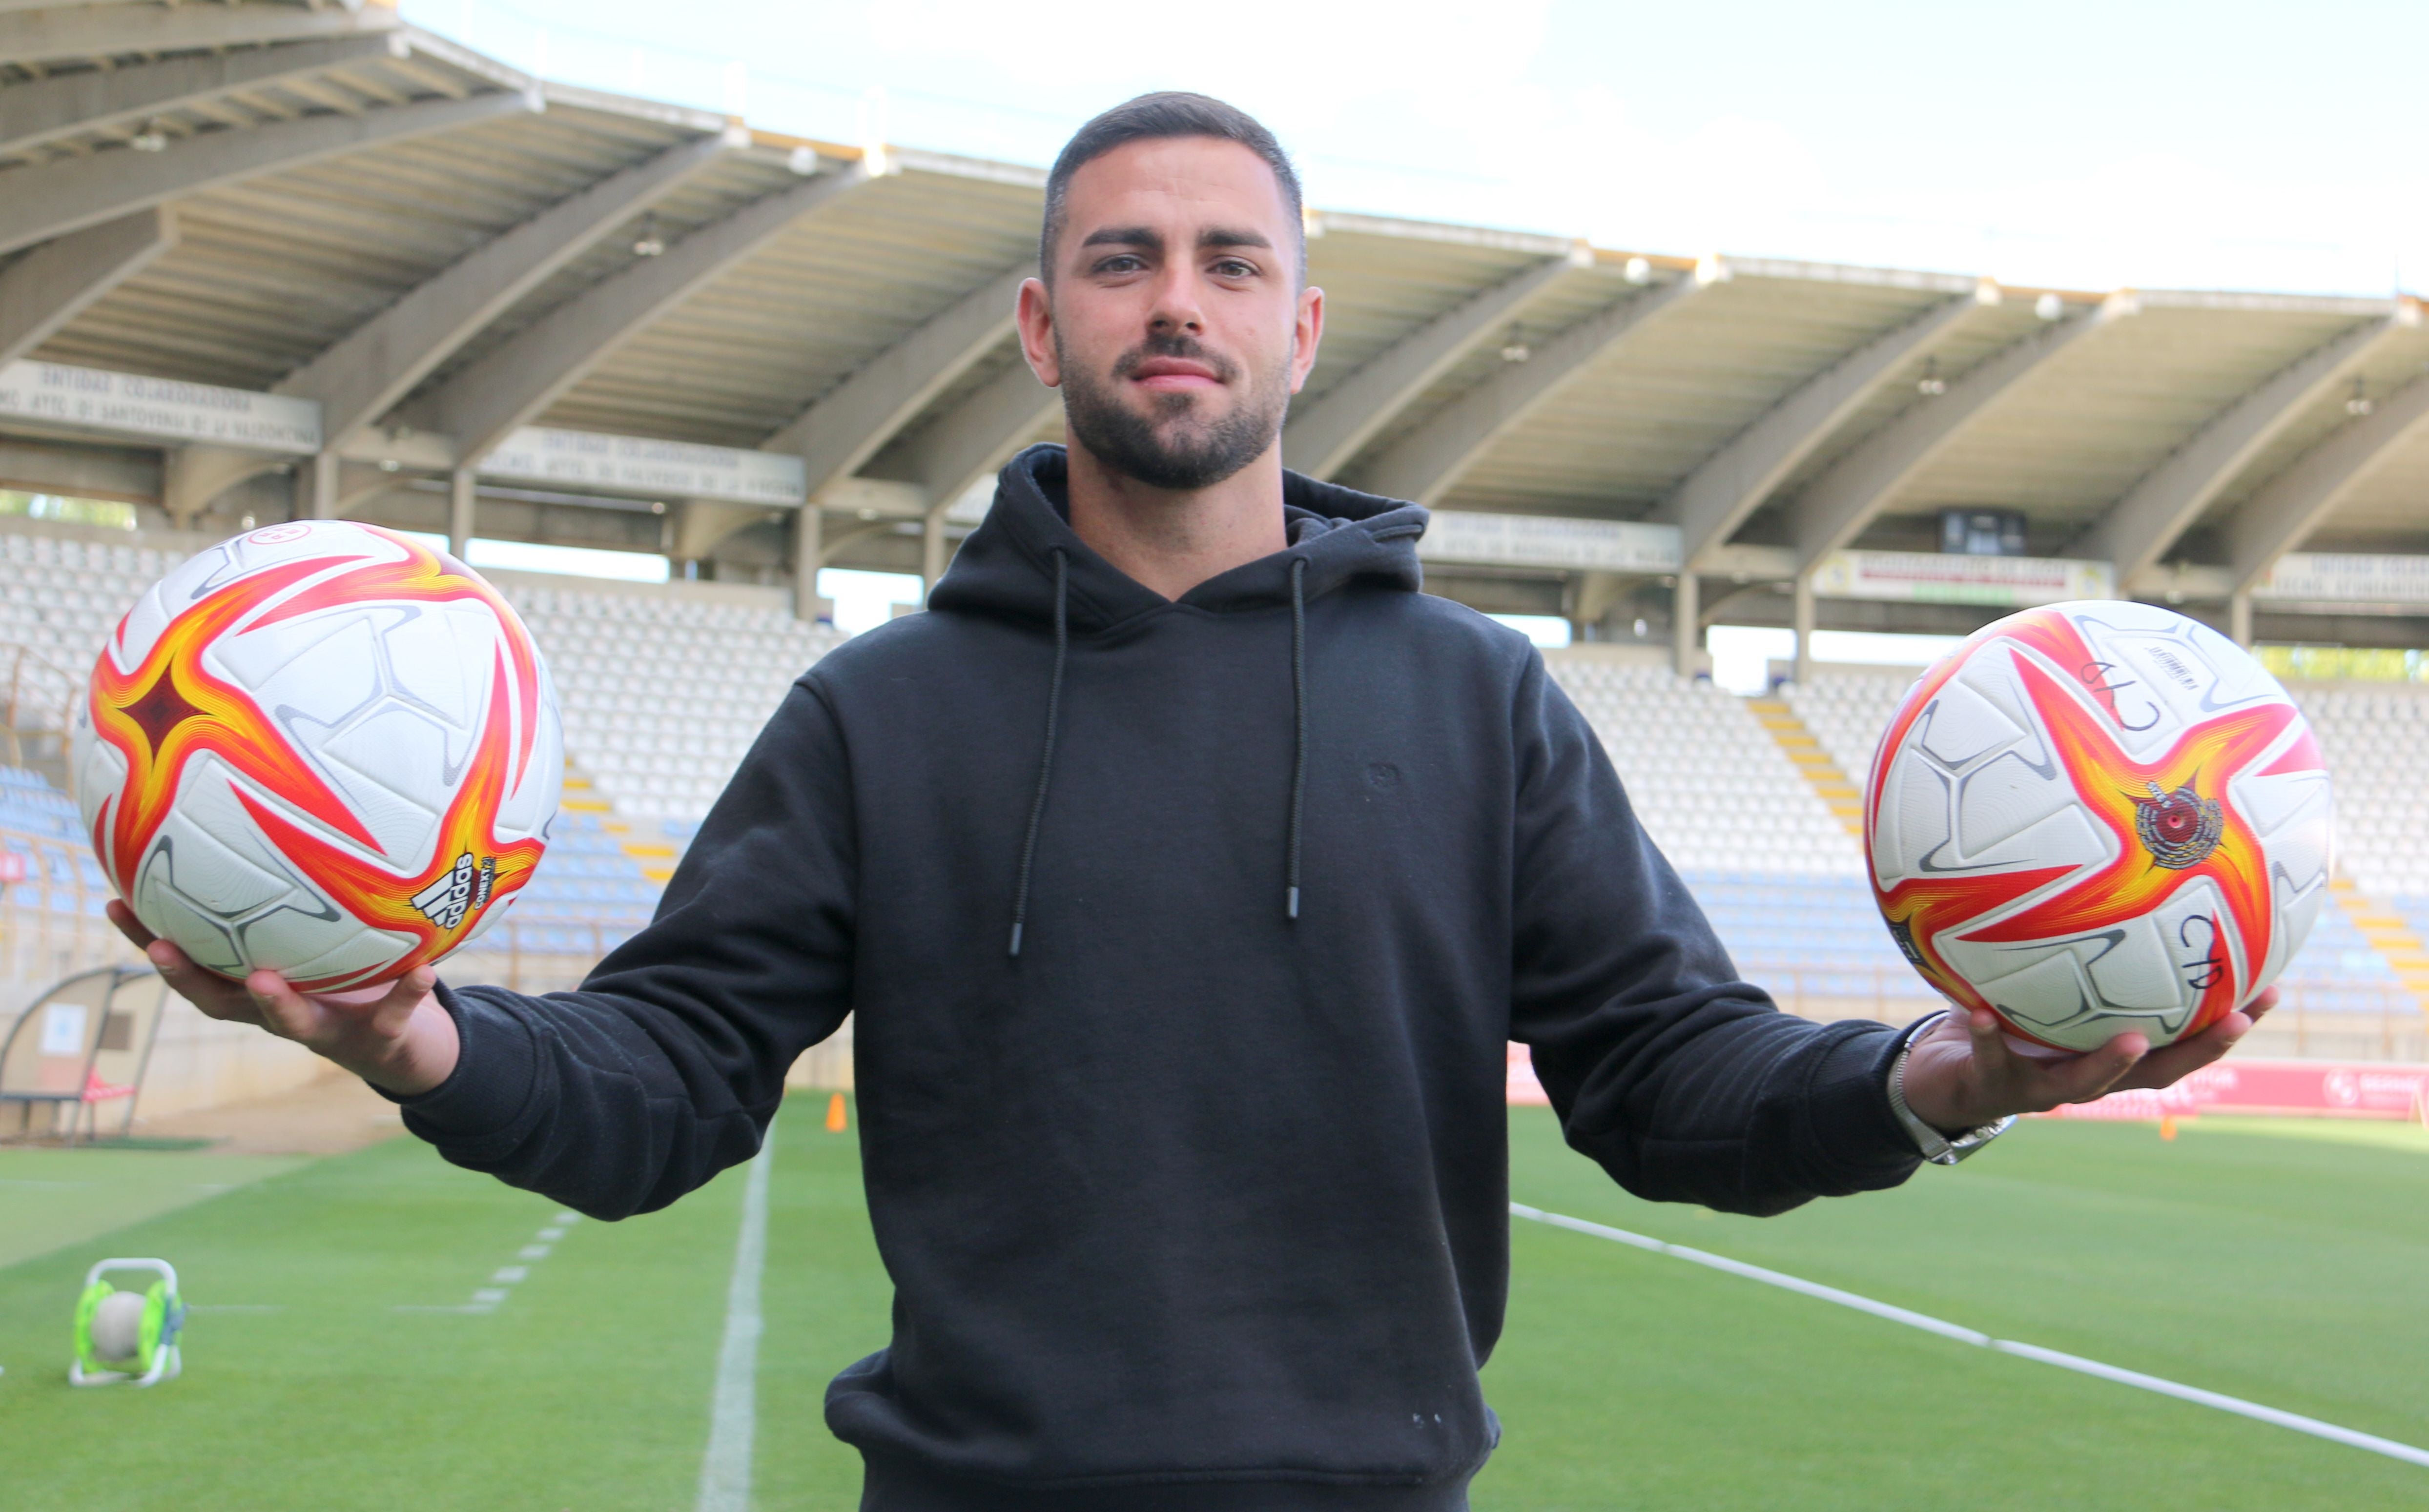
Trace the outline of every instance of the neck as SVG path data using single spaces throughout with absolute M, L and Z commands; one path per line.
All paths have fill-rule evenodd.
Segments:
M 1156 488 L 1108 468 L 1075 440 L 1067 443 L 1069 523 L 1081 539 L 1127 576 L 1165 598 L 1176 600 L 1203 581 L 1286 548 L 1279 437 L 1265 452 L 1232 476 L 1203 489 L 1183 491 Z

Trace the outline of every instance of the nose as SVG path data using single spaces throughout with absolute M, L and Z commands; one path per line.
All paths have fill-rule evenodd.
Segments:
M 1203 330 L 1203 309 L 1198 291 L 1197 271 L 1185 261 L 1175 261 L 1158 280 L 1148 320 L 1149 332 L 1155 336 L 1199 335 Z

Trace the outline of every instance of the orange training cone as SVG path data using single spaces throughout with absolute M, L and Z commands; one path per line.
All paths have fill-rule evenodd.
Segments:
M 2173 1115 L 2163 1113 L 2159 1122 L 2159 1136 L 2164 1141 L 2173 1141 L 2177 1135 L 2176 1122 Z M 831 1113 L 831 1126 L 834 1116 Z
M 826 1114 L 825 1126 L 829 1132 L 844 1132 L 848 1126 L 847 1105 L 844 1094 L 838 1092 L 832 1094 Z

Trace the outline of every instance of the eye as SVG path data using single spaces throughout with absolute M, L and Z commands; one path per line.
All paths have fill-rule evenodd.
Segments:
M 1094 265 L 1093 271 L 1101 274 L 1121 274 L 1143 270 L 1146 265 L 1143 259 L 1133 254 L 1120 253 L 1101 259 Z
M 1255 265 L 1238 257 L 1226 257 L 1215 262 L 1212 270 L 1214 276 L 1229 278 L 1250 278 L 1256 276 L 1258 271 Z

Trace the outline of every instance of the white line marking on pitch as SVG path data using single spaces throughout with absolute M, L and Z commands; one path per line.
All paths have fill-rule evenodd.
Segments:
M 771 1119 L 748 1175 L 713 1402 L 711 1432 L 704 1457 L 697 1504 L 698 1512 L 747 1512 L 751 1497 L 755 1414 L 755 1373 L 757 1348 L 763 1326 L 761 1295 L 765 1258 L 768 1179 L 775 1143 L 775 1125 Z
M 428 1306 L 400 1305 L 391 1309 L 400 1312 L 488 1314 L 509 1298 L 511 1286 L 527 1279 L 530 1268 L 525 1265 L 504 1266 L 492 1274 L 490 1286 L 474 1291 L 469 1304 Z M 539 1230 L 538 1238 L 552 1241 L 523 1246 L 519 1253 L 519 1259 L 535 1260 L 548 1257 L 554 1241 L 564 1237 L 567 1227 L 580 1221 L 580 1215 L 570 1211 L 559 1211 L 551 1222 L 551 1225 Z
M 1995 1339 L 1981 1332 L 1846 1291 L 1696 1249 L 1512 1202 L 1512 1215 L 1664 1255 L 1855 1309 L 1962 1342 L 2037 1361 L 2242 1416 L 2428 1468 L 2429 1451 L 2248 1401 L 2026 1343 Z

